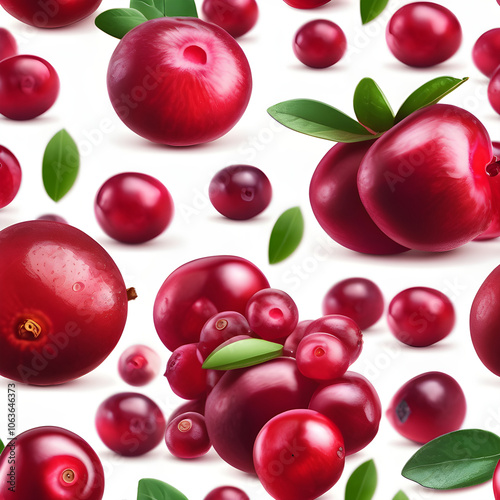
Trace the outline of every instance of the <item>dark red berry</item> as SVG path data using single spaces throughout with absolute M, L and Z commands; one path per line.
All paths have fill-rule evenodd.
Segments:
M 175 457 L 186 459 L 198 458 L 206 454 L 211 449 L 211 443 L 207 432 L 204 415 L 194 412 L 190 412 L 179 415 L 168 424 L 166 429 L 165 438 L 166 444 L 169 450 Z

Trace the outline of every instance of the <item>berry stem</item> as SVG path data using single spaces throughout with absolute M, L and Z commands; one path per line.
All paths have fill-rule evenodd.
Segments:
M 18 334 L 20 338 L 25 339 L 34 340 L 38 338 L 42 332 L 41 326 L 32 319 L 27 319 L 18 325 Z
M 131 287 L 127 289 L 127 300 L 130 301 L 135 300 L 138 296 L 136 291 L 134 287 Z

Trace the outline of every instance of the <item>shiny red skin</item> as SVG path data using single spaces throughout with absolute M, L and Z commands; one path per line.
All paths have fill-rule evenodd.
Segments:
M 340 431 L 344 439 L 346 456 L 354 454 L 366 447 L 377 435 L 382 413 L 381 401 L 373 385 L 363 376 L 357 373 L 348 371 L 345 375 L 325 385 L 320 386 L 313 395 L 308 408 L 321 413 L 333 421 Z
M 328 3 L 331 0 L 284 0 L 286 4 L 287 4 L 292 7 L 299 9 L 312 9 Z
M 487 91 L 488 99 L 493 109 L 500 115 L 500 66 L 493 72 L 493 74 L 488 85 Z
M 317 221 L 326 233 L 339 244 L 347 248 L 358 252 L 377 255 L 397 254 L 409 250 L 395 242 L 382 232 L 369 216 L 360 198 L 357 185 L 357 179 L 360 163 L 374 141 L 365 141 L 356 143 L 339 143 L 332 147 L 319 163 L 312 177 L 309 190 L 309 196 L 312 209 Z
M 135 387 L 143 386 L 149 383 L 159 374 L 161 363 L 161 359 L 157 352 L 145 345 L 132 345 L 125 350 L 121 355 L 118 362 L 118 372 L 123 381 Z
M 6 445 L 5 450 L 0 456 L 0 472 L 4 481 L 2 499 L 6 499 L 10 496 L 18 500 L 101 500 L 103 496 L 105 479 L 103 467 L 98 456 L 87 442 L 75 433 L 59 427 L 49 426 L 43 426 L 30 429 L 20 434 Z M 9 484 L 10 475 L 14 466 L 14 485 Z M 15 493 L 6 490 L 12 485 L 15 489 Z
M 500 500 L 500 461 L 495 468 L 493 476 L 493 488 L 494 496 L 495 500 Z
M 22 178 L 22 171 L 19 162 L 15 156 L 10 150 L 3 146 L 0 146 L 0 209 L 10 204 L 18 193 Z
M 408 345 L 416 347 L 426 347 L 442 340 L 450 334 L 455 324 L 456 316 L 453 304 L 447 296 L 438 290 L 426 287 L 412 287 L 399 292 L 391 301 L 388 308 L 387 319 L 390 330 L 398 340 Z
M 209 395 L 206 402 L 205 415 L 208 432 L 214 448 L 221 458 L 234 467 L 246 472 L 254 472 L 252 453 L 255 439 L 264 424 L 271 418 L 287 410 L 298 408 L 307 408 L 310 398 L 317 387 L 317 383 L 305 377 L 299 372 L 294 359 L 282 357 L 251 367 L 227 371 Z
M 209 197 L 212 204 L 217 211 L 224 216 L 230 219 L 239 220 L 247 220 L 252 218 L 264 211 L 269 206 L 272 196 L 272 188 L 269 180 L 265 174 L 258 168 L 248 165 L 234 165 L 225 168 L 218 172 L 212 179 L 209 186 Z
M 244 314 L 249 298 L 258 290 L 269 287 L 268 281 L 259 269 L 249 261 L 235 256 L 211 256 L 191 261 L 177 268 L 163 283 L 156 297 L 153 311 L 155 327 L 160 338 L 167 348 L 172 351 L 181 345 L 198 342 L 202 328 L 206 321 L 218 312 L 231 310 Z
M 292 48 L 297 59 L 305 65 L 314 68 L 326 68 L 335 64 L 342 58 L 346 51 L 347 47 L 347 41 L 344 33 L 340 27 L 335 23 L 329 20 L 323 19 L 316 19 L 306 23 L 299 28 L 294 37 Z
M 111 57 L 108 69 L 107 80 L 108 93 L 115 111 L 126 126 L 139 135 L 153 142 L 176 146 L 186 146 L 210 142 L 229 132 L 242 116 L 250 99 L 252 84 L 250 67 L 244 53 L 236 41 L 222 28 L 196 18 L 180 18 L 165 17 L 144 22 L 127 33 L 121 40 Z
M 191 459 L 200 457 L 206 454 L 211 449 L 211 444 L 206 427 L 204 415 L 194 412 L 179 415 L 168 424 L 165 433 L 165 440 L 167 447 L 171 454 L 178 458 L 187 459 Z
M 397 59 L 407 65 L 415 67 L 429 67 L 444 62 L 456 53 L 462 43 L 462 30 L 459 22 L 455 15 L 448 9 L 440 5 L 430 2 L 415 2 L 404 6 L 394 13 L 387 26 L 386 33 L 386 39 L 389 49 Z
M 387 418 L 396 431 L 407 439 L 423 444 L 444 434 L 461 429 L 466 413 L 466 401 L 465 396 L 458 382 L 449 375 L 441 372 L 427 372 L 413 378 L 404 384 L 394 395 L 386 412 Z
M 2 60 L 12 56 L 17 55 L 18 51 L 18 46 L 15 37 L 11 33 L 11 32 L 4 28 L 0 26 L 0 60 Z
M 205 20 L 213 23 L 224 29 L 233 37 L 237 38 L 249 32 L 256 25 L 259 15 L 258 6 L 256 0 L 203 0 L 202 7 L 202 12 Z
M 134 244 L 143 243 L 161 235 L 170 224 L 174 214 L 174 205 L 172 197 L 166 187 L 157 179 L 147 174 L 132 172 L 118 174 L 110 178 L 102 185 L 97 194 L 94 203 L 94 209 L 97 220 L 100 226 L 107 235 L 121 242 Z
M 51 64 L 39 57 L 31 55 L 17 55 L 0 61 L 0 113 L 9 119 L 18 120 L 28 120 L 38 117 L 50 109 L 57 99 L 59 93 L 60 85 L 58 74 Z
M 40 28 L 56 28 L 66 26 L 82 20 L 92 14 L 99 6 L 102 0 L 29 0 L 2 0 L 1 5 L 7 12 L 20 21 L 26 24 Z
M 44 214 L 40 216 L 35 220 L 43 220 L 68 224 L 68 222 L 62 217 L 58 215 L 54 214 Z
M 221 486 L 212 490 L 205 496 L 204 500 L 250 500 L 249 496 L 242 490 L 238 488 L 231 486 Z
M 66 224 L 34 220 L 13 225 L 0 232 L 0 351 L 0 375 L 17 381 L 37 385 L 50 385 L 63 383 L 86 374 L 98 366 L 113 350 L 121 336 L 127 317 L 127 291 L 120 272 L 110 256 L 100 245 L 80 230 Z M 38 327 L 33 329 L 33 321 Z
M 295 357 L 298 344 L 302 339 L 307 329 L 314 320 L 303 320 L 299 321 L 296 327 L 292 333 L 287 337 L 284 343 L 283 350 L 283 355 L 293 357 Z
M 199 413 L 200 415 L 204 415 L 205 403 L 205 398 L 199 398 L 201 399 L 187 401 L 179 406 L 172 412 L 167 421 L 167 426 L 171 422 L 177 417 L 185 413 L 192 412 Z
M 314 500 L 332 488 L 339 479 L 343 471 L 345 459 L 344 441 L 340 431 L 330 419 L 315 411 L 307 409 L 295 409 L 277 415 L 264 425 L 255 441 L 254 458 L 256 473 L 267 492 L 276 500 Z
M 491 77 L 498 66 L 500 66 L 500 28 L 494 28 L 484 33 L 478 38 L 473 47 L 472 54 L 472 58 L 475 65 L 483 74 L 489 78 Z
M 363 336 L 360 329 L 353 319 L 342 315 L 326 315 L 315 320 L 306 328 L 305 336 L 318 332 L 331 334 L 340 339 L 347 349 L 350 355 L 350 365 L 360 356 L 363 344 Z
M 166 423 L 162 412 L 158 405 L 148 397 L 142 394 L 130 392 L 125 392 L 110 396 L 97 408 L 95 423 L 98 435 L 106 446 L 117 454 L 128 457 L 140 456 L 154 449 L 164 438 Z
M 345 279 L 332 286 L 328 291 L 323 300 L 322 307 L 322 311 L 324 315 L 339 314 L 349 317 L 354 320 L 361 330 L 368 328 L 373 325 L 382 317 L 384 310 L 384 297 L 379 287 L 372 281 L 368 279 L 359 277 Z
M 451 105 L 437 104 L 416 111 L 384 134 L 369 150 L 361 162 L 358 174 L 358 188 L 362 202 L 373 220 L 390 238 L 404 246 L 423 251 L 447 251 L 458 247 L 473 239 L 484 231 L 490 223 L 492 215 L 490 181 L 485 169 L 492 160 L 491 142 L 487 131 L 478 119 L 463 109 Z

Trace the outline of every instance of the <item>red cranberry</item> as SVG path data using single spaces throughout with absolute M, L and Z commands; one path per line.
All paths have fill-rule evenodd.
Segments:
M 167 348 L 172 351 L 183 344 L 199 342 L 201 329 L 206 321 L 220 311 L 235 311 L 243 314 L 250 297 L 258 290 L 269 287 L 268 281 L 259 269 L 247 260 L 233 256 L 213 256 L 195 260 L 178 267 L 165 281 L 158 292 L 154 305 L 154 322 L 158 335 Z
M 210 491 L 204 499 L 205 500 L 250 500 L 249 496 L 242 490 L 238 488 L 231 486 L 220 486 Z
M 154 401 L 142 394 L 129 392 L 116 394 L 108 398 L 98 407 L 95 422 L 96 428 L 100 438 L 107 447 L 116 453 L 123 456 L 140 456 L 152 450 L 163 440 L 166 424 L 162 411 Z
M 94 204 L 95 215 L 100 226 L 107 235 L 119 241 L 126 243 L 142 243 L 150 240 L 161 234 L 169 225 L 173 217 L 174 207 L 172 198 L 166 187 L 154 177 L 140 173 L 127 172 L 118 174 L 107 180 L 98 191 Z
M 338 314 L 350 317 L 354 320 L 361 330 L 363 330 L 375 324 L 382 316 L 384 309 L 384 299 L 380 288 L 372 281 L 365 278 L 348 278 L 337 283 L 329 290 L 324 298 L 322 307 L 324 315 Z
M 268 178 L 260 169 L 247 165 L 234 165 L 223 169 L 216 174 L 211 181 L 209 187 L 209 198 L 215 209 L 225 217 L 236 220 L 247 220 L 254 217 L 259 214 L 267 208 L 271 200 L 272 194 L 272 188 Z
M 20 21 L 32 26 L 40 28 L 54 28 L 66 26 L 79 21 L 87 17 L 95 11 L 100 5 L 102 0 L 71 0 L 70 2 L 63 0 L 2 0 L 2 7 L 10 14 Z
M 313 395 L 309 405 L 310 409 L 318 411 L 333 421 L 340 431 L 344 439 L 346 455 L 354 454 L 368 445 L 374 438 L 378 431 L 382 413 L 380 399 L 373 385 L 363 376 L 354 372 L 347 372 L 346 374 L 326 385 L 320 386 Z
M 316 19 L 308 22 L 299 28 L 295 35 L 293 45 L 293 50 L 295 55 L 303 64 L 313 68 L 324 68 L 332 66 L 340 60 L 346 52 L 347 46 L 347 41 L 344 33 L 340 27 L 334 22 L 324 19 Z
M 205 404 L 206 398 L 201 398 L 196 400 L 189 400 L 185 402 L 178 407 L 172 412 L 167 421 L 167 425 L 180 415 L 190 412 L 199 413 L 200 415 L 204 415 L 205 408 Z
M 0 209 L 11 203 L 19 191 L 22 177 L 22 171 L 19 163 L 17 159 L 11 151 L 0 145 Z
M 392 17 L 387 26 L 386 35 L 386 40 L 390 50 L 398 60 L 410 66 L 419 67 L 429 67 L 440 63 L 452 57 L 460 47 L 462 39 L 462 31 L 459 21 L 451 11 L 440 5 L 430 2 L 414 2 L 400 8 Z
M 358 187 L 362 202 L 373 220 L 389 237 L 406 247 L 424 251 L 445 251 L 461 246 L 483 232 L 491 221 L 490 181 L 486 170 L 492 159 L 491 141 L 486 130 L 479 120 L 464 109 L 449 105 L 437 104 L 416 111 L 384 134 L 368 151 L 362 161 L 358 175 Z
M 252 330 L 260 337 L 267 340 L 281 339 L 289 335 L 296 328 L 298 321 L 298 310 L 296 305 L 292 298 L 282 290 L 268 288 L 256 292 L 249 300 L 247 305 L 245 314 Z
M 487 91 L 488 99 L 492 107 L 496 112 L 500 114 L 500 66 L 493 73 L 489 82 Z
M 256 472 L 263 486 L 275 500 L 314 500 L 330 489 L 339 479 L 343 471 L 345 458 L 344 442 L 340 431 L 330 419 L 315 411 L 307 409 L 297 409 L 284 412 L 276 416 L 266 423 L 255 440 L 254 459 Z
M 225 30 L 232 36 L 236 38 L 245 34 L 254 27 L 258 19 L 259 12 L 256 0 L 203 0 L 202 7 L 202 11 L 205 19 L 219 26 Z
M 58 215 L 54 214 L 44 214 L 40 216 L 35 220 L 43 220 L 61 223 L 67 224 L 68 222 L 62 217 Z
M 309 196 L 313 212 L 319 224 L 331 238 L 344 247 L 362 253 L 380 255 L 401 253 L 408 249 L 396 243 L 381 231 L 371 219 L 361 201 L 358 190 L 357 181 L 358 172 L 361 161 L 374 142 L 370 141 L 355 143 L 339 143 L 332 147 L 319 163 L 312 177 L 309 190 Z
M 211 448 L 211 444 L 206 427 L 204 416 L 194 412 L 182 414 L 178 416 L 167 425 L 165 436 L 166 445 L 170 452 L 177 458 L 189 459 L 201 457 L 207 453 Z
M 244 53 L 236 41 L 222 28 L 195 18 L 176 18 L 162 17 L 139 25 L 124 36 L 113 53 L 108 69 L 107 84 L 112 105 L 120 118 L 131 130 L 150 141 L 175 146 L 195 145 L 212 141 L 226 134 L 239 120 L 246 108 L 251 94 L 252 82 L 250 67 Z
M 46 61 L 40 57 L 29 55 L 18 55 L 0 61 L 0 113 L 6 117 L 15 120 L 27 120 L 32 119 L 44 113 L 52 107 L 58 97 L 60 84 L 58 75 L 53 67 Z
M 75 433 L 59 427 L 46 426 L 30 429 L 20 434 L 6 445 L 5 451 L 0 456 L 0 472 L 6 493 L 2 493 L 3 498 L 13 497 L 18 500 L 47 500 L 64 499 L 101 500 L 104 492 L 104 472 L 100 459 L 88 443 Z M 10 487 L 15 489 L 7 492 Z
M 325 4 L 329 2 L 331 0 L 284 0 L 286 4 L 287 4 L 292 7 L 299 9 L 310 9 L 318 7 Z
M 493 478 L 493 485 L 494 499 L 496 500 L 500 500 L 500 461 L 498 462 L 496 466 L 494 471 Z
M 6 29 L 0 26 L 0 60 L 2 60 L 12 56 L 17 55 L 18 51 L 18 48 L 16 40 L 12 34 Z
M 498 66 L 500 66 L 500 28 L 494 28 L 484 33 L 478 38 L 473 47 L 472 54 L 472 58 L 475 65 L 483 74 L 489 78 L 491 77 Z
M 392 399 L 386 413 L 388 420 L 398 433 L 411 440 L 422 444 L 442 435 L 459 429 L 464 421 L 466 412 L 466 403 L 465 396 L 460 386 L 455 379 L 445 373 L 437 372 L 429 372 L 417 376 L 405 383 L 396 393 Z
M 423 347 L 431 345 L 445 338 L 453 329 L 455 322 L 455 311 L 452 303 L 448 297 L 440 291 L 426 287 L 413 287 L 402 291 L 395 296 L 389 304 L 387 320 L 391 331 L 397 339 L 408 345 L 416 347 Z
M 101 246 L 83 232 L 69 225 L 46 221 L 29 221 L 13 225 L 0 232 L 0 351 L 0 374 L 11 379 L 37 385 L 59 384 L 82 376 L 97 367 L 111 353 L 121 336 L 127 316 L 127 291 L 120 272 L 111 258 Z
M 147 346 L 143 345 L 132 345 L 123 352 L 120 357 L 118 363 L 118 370 L 121 377 L 125 382 L 133 386 L 143 386 L 149 383 L 159 374 L 161 362 L 160 356 L 154 350 Z
M 283 350 L 283 354 L 286 356 L 295 357 L 298 344 L 302 339 L 307 329 L 314 320 L 304 320 L 299 322 L 294 330 L 286 339 Z

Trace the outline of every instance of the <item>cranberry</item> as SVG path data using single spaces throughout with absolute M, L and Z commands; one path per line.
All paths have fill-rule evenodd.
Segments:
M 206 427 L 204 416 L 194 412 L 179 415 L 167 425 L 165 436 L 166 445 L 171 453 L 178 458 L 189 459 L 201 457 L 207 453 L 211 448 L 211 444 Z
M 16 40 L 12 34 L 6 29 L 0 26 L 0 60 L 2 60 L 12 56 L 17 55 L 18 51 L 18 48 Z
M 251 367 L 227 371 L 209 395 L 206 402 L 205 415 L 208 432 L 214 448 L 221 458 L 234 467 L 247 472 L 254 472 L 252 453 L 255 439 L 262 426 L 271 418 L 284 411 L 297 408 L 307 408 L 310 399 L 318 384 L 302 375 L 299 371 L 294 359 L 282 357 Z
M 195 18 L 174 18 L 164 17 L 146 22 L 136 27 L 124 36 L 113 53 L 108 69 L 107 84 L 112 105 L 120 118 L 131 130 L 150 141 L 176 146 L 194 145 L 212 141 L 226 134 L 239 120 L 246 108 L 251 94 L 252 82 L 250 67 L 244 53 L 236 41 L 222 28 Z
M 104 470 L 98 456 L 86 441 L 76 434 L 60 427 L 45 426 L 30 429 L 20 434 L 6 445 L 5 451 L 0 456 L 0 472 L 5 493 L 2 493 L 2 498 L 12 497 L 18 500 L 51 500 L 60 499 L 101 500 L 104 492 Z M 13 491 L 7 491 L 11 486 Z
M 314 500 L 330 489 L 339 479 L 343 471 L 345 459 L 344 443 L 340 431 L 330 419 L 315 411 L 307 409 L 297 409 L 284 412 L 276 416 L 266 423 L 255 440 L 254 459 L 256 472 L 263 486 L 275 500 Z
M 451 11 L 440 5 L 430 2 L 414 2 L 400 8 L 392 17 L 387 25 L 386 40 L 390 50 L 398 60 L 410 66 L 419 67 L 429 67 L 440 63 L 452 57 L 460 47 L 462 40 L 462 31 L 459 21 Z
M 186 263 L 174 271 L 165 281 L 158 292 L 154 305 L 154 321 L 158 335 L 167 348 L 172 351 L 183 344 L 199 342 L 201 329 L 206 321 L 220 311 L 233 311 L 244 313 L 249 298 L 258 290 L 269 287 L 268 281 L 259 269 L 248 261 L 239 257 L 231 256 L 213 256 L 199 259 Z
M 61 216 L 54 214 L 44 214 L 40 216 L 35 220 L 42 220 L 55 222 L 67 224 L 68 222 Z
M 393 254 L 404 252 L 408 249 L 396 243 L 381 231 L 369 216 L 360 199 L 357 184 L 358 171 L 361 161 L 374 142 L 370 141 L 355 143 L 339 143 L 332 147 L 319 163 L 312 177 L 309 190 L 309 196 L 313 212 L 319 224 L 331 238 L 344 247 L 359 252 L 378 255 Z
M 11 379 L 37 385 L 59 384 L 82 376 L 97 367 L 111 352 L 120 338 L 125 325 L 127 314 L 127 291 L 120 272 L 111 258 L 101 246 L 83 232 L 69 225 L 46 221 L 27 221 L 9 227 L 0 232 L 0 351 L 0 374 Z
M 493 478 L 493 488 L 494 496 L 495 500 L 500 500 L 500 461 L 498 462 L 496 466 L 494 471 Z
M 119 393 L 109 397 L 98 407 L 95 422 L 96 428 L 100 438 L 107 447 L 116 453 L 123 456 L 140 456 L 152 450 L 163 440 L 166 424 L 162 411 L 155 402 L 143 394 L 128 392 L 126 393 Z
M 242 490 L 238 488 L 231 486 L 221 486 L 212 490 L 205 496 L 204 500 L 250 500 L 249 496 Z
M 292 7 L 300 9 L 310 9 L 318 7 L 325 4 L 329 2 L 331 0 L 284 0 L 286 4 L 287 4 Z
M 306 377 L 321 381 L 331 380 L 340 377 L 346 372 L 349 365 L 350 357 L 348 351 L 342 342 L 336 337 L 326 333 L 313 333 L 303 338 L 298 345 L 296 356 L 297 365 L 301 373 Z
M 286 339 L 283 350 L 283 354 L 286 356 L 295 357 L 298 344 L 302 339 L 307 329 L 314 320 L 304 320 L 299 322 L 294 330 Z
M 126 243 L 142 243 L 150 240 L 161 234 L 169 225 L 173 217 L 174 207 L 172 198 L 166 187 L 154 177 L 140 173 L 127 172 L 118 174 L 107 180 L 98 191 L 94 204 L 95 215 L 100 226 L 107 235 L 119 241 Z
M 317 19 L 308 22 L 299 28 L 295 35 L 293 43 L 293 50 L 295 55 L 303 64 L 313 68 L 324 68 L 332 66 L 340 60 L 346 52 L 347 46 L 347 41 L 344 33 L 340 27 L 334 22 L 324 19 Z
M 338 314 L 350 317 L 354 320 L 361 330 L 363 330 L 375 324 L 382 316 L 384 309 L 384 299 L 380 288 L 372 281 L 365 278 L 348 278 L 337 283 L 329 290 L 324 298 L 322 307 L 324 315 Z
M 466 402 L 464 394 L 460 386 L 454 378 L 442 372 L 427 372 L 413 378 L 404 384 L 396 393 L 392 399 L 386 413 L 388 420 L 398 433 L 411 440 L 422 444 L 442 435 L 459 429 L 464 421 L 466 412 Z
M 236 38 L 245 34 L 254 27 L 258 19 L 259 12 L 256 0 L 203 0 L 202 7 L 202 11 L 205 19 L 219 26 L 225 30 L 232 36 Z
M 12 152 L 3 146 L 0 146 L 0 209 L 11 203 L 19 191 L 22 177 L 22 171 L 19 162 Z
M 261 170 L 255 167 L 247 165 L 235 165 L 224 168 L 215 175 L 211 181 L 209 187 L 209 198 L 215 209 L 225 217 L 236 220 L 247 220 L 257 215 L 266 209 L 271 201 L 272 193 L 272 188 L 268 178 Z
M 310 409 L 318 411 L 332 420 L 339 429 L 344 439 L 346 455 L 354 454 L 368 445 L 374 438 L 378 431 L 382 413 L 380 399 L 373 385 L 363 376 L 354 372 L 347 372 L 345 375 L 325 385 L 319 387 L 312 397 L 309 405 Z
M 121 377 L 125 382 L 133 386 L 143 386 L 149 383 L 159 374 L 161 362 L 160 356 L 154 350 L 147 346 L 143 345 L 132 345 L 125 350 L 121 355 L 118 362 L 118 370 Z
M 1 5 L 6 11 L 17 19 L 29 25 L 41 28 L 54 28 L 66 26 L 79 21 L 87 17 L 95 11 L 100 5 L 102 0 L 73 0 L 69 1 L 63 0 L 2 0 Z
M 58 97 L 60 84 L 58 75 L 53 67 L 46 61 L 40 57 L 29 55 L 18 55 L 0 61 L 0 113 L 6 117 L 15 120 L 28 120 L 37 117 L 50 109 Z
M 391 331 L 397 339 L 408 345 L 416 347 L 423 347 L 431 345 L 445 338 L 453 329 L 455 322 L 455 311 L 452 303 L 448 297 L 440 291 L 426 287 L 412 287 L 404 290 L 397 294 L 389 304 L 387 320 Z
M 292 298 L 282 290 L 268 288 L 256 292 L 248 301 L 245 314 L 252 330 L 260 337 L 267 340 L 273 340 L 283 338 L 289 335 L 296 328 L 298 321 L 298 310 L 296 305 Z
M 373 220 L 389 237 L 406 247 L 424 251 L 447 251 L 464 244 L 482 233 L 491 221 L 491 195 L 487 167 L 492 160 L 491 142 L 486 130 L 479 120 L 464 109 L 449 105 L 437 104 L 416 111 L 384 134 L 368 151 L 362 161 L 358 175 L 358 187 L 362 202 Z
M 199 413 L 200 415 L 204 415 L 205 407 L 205 398 L 201 398 L 196 400 L 190 400 L 185 402 L 178 407 L 172 412 L 167 421 L 167 425 L 180 415 L 190 412 Z
M 496 69 L 500 64 L 500 28 L 494 28 L 484 33 L 478 38 L 473 47 L 472 54 L 472 58 L 475 65 L 483 74 L 490 79 Z
M 494 71 L 488 86 L 487 91 L 488 99 L 491 105 L 496 112 L 500 114 L 500 66 Z

